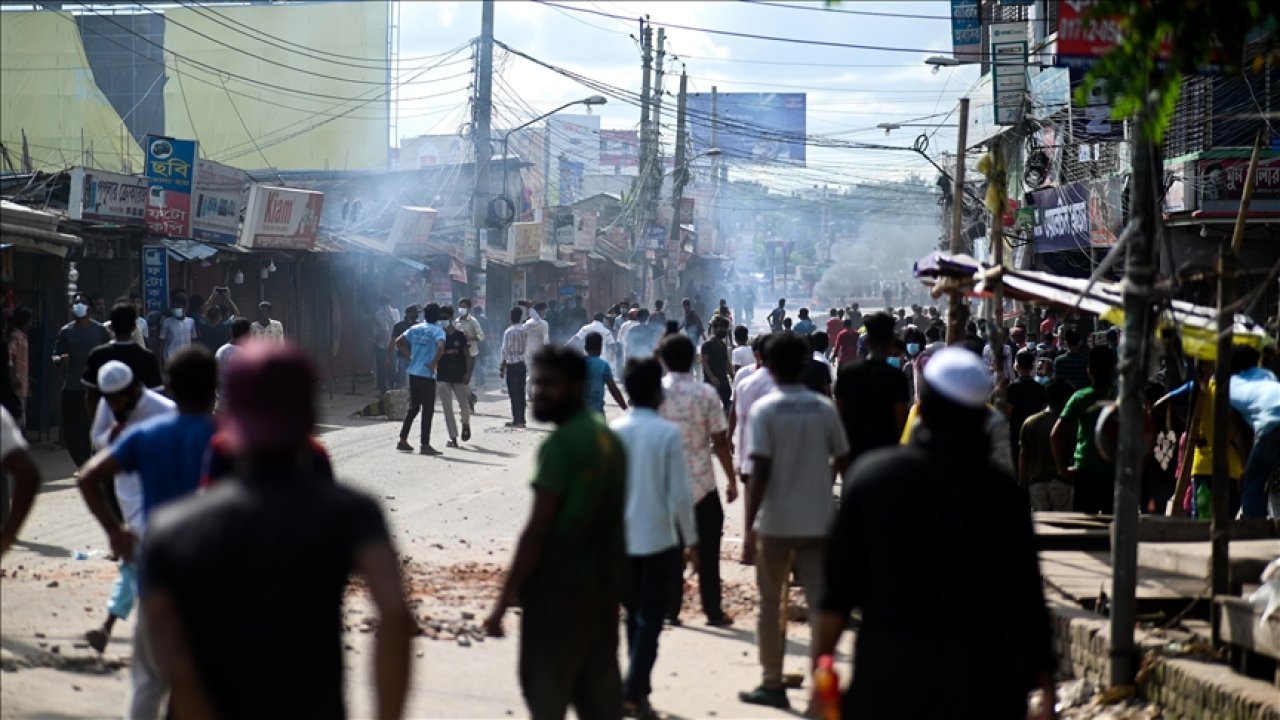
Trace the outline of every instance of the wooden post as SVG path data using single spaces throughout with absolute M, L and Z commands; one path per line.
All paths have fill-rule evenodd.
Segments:
M 962 252 L 962 236 L 964 193 L 965 156 L 967 144 L 967 131 L 969 111 L 969 98 L 960 98 L 957 150 L 952 205 L 950 253 L 954 255 Z M 963 290 L 958 288 L 950 291 L 946 343 L 951 344 L 959 343 L 963 339 L 966 319 L 964 316 Z

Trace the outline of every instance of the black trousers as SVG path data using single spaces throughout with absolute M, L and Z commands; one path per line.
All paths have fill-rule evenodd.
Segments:
M 420 410 L 422 414 L 421 433 L 421 443 L 424 447 L 429 445 L 430 436 L 436 397 L 436 379 L 413 375 L 409 375 L 409 407 L 403 423 L 400 435 L 402 439 L 407 439 L 412 426 Z
M 86 391 L 63 389 L 61 396 L 61 418 L 60 437 L 77 468 L 85 464 L 92 456 L 92 447 L 89 435 L 90 423 L 86 406 Z
M 1107 472 L 1101 473 L 1081 470 L 1077 470 L 1074 479 L 1073 511 L 1077 512 L 1095 514 L 1112 514 L 1114 503 L 1114 472 Z
M 678 580 L 681 569 L 681 548 L 677 546 L 651 555 L 629 557 L 630 573 L 630 586 L 624 602 L 629 662 L 623 682 L 625 700 L 637 703 L 647 701 L 651 691 L 651 673 L 656 660 L 668 591 L 674 575 Z
M 527 368 L 526 364 L 522 362 L 507 365 L 505 370 L 508 393 L 511 405 L 513 422 L 517 424 L 525 424 L 526 407 L 527 403 L 526 392 Z
M 724 512 L 717 492 L 711 492 L 694 505 L 695 522 L 698 538 L 696 549 L 698 560 L 697 574 L 702 609 L 709 623 L 720 620 L 724 615 L 721 605 L 722 597 L 720 570 L 720 551 L 724 522 Z M 673 580 L 667 606 L 667 619 L 676 619 L 682 609 L 683 595 L 683 573 L 677 573 Z
M 562 591 L 522 598 L 521 631 L 518 670 L 524 697 L 533 720 L 563 720 L 571 704 L 580 718 L 611 720 L 622 716 L 622 683 L 617 661 L 619 600 L 616 595 L 598 589 L 566 588 Z

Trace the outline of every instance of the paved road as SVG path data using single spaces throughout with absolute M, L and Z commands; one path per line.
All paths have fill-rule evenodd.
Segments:
M 507 398 L 491 383 L 472 425 L 475 436 L 462 450 L 448 450 L 442 459 L 394 452 L 398 428 L 390 422 L 346 419 L 360 399 L 340 394 L 331 405 L 322 433 L 342 480 L 374 495 L 383 503 L 399 548 L 410 563 L 409 587 L 423 622 L 446 626 L 436 639 L 415 640 L 416 660 L 410 717 L 504 717 L 525 715 L 516 678 L 517 639 L 474 641 L 464 647 L 454 639 L 451 624 L 475 625 L 466 614 L 482 618 L 495 591 L 496 571 L 507 563 L 529 507 L 528 479 L 535 451 L 548 429 L 508 430 Z M 75 647 L 84 631 L 100 622 L 114 568 L 103 559 L 107 543 L 75 491 L 64 451 L 39 452 L 47 477 L 60 477 L 46 483 L 23 535 L 25 541 L 0 563 L 0 642 L 7 666 L 15 661 L 59 667 L 26 668 L 0 675 L 0 717 L 101 717 L 116 714 L 125 700 L 127 670 L 95 669 L 92 650 Z M 786 713 L 740 705 L 735 693 L 758 683 L 752 616 L 744 609 L 736 627 L 722 630 L 705 629 L 686 603 L 686 626 L 663 634 L 652 699 L 657 708 L 684 717 L 785 717 Z M 347 682 L 352 717 L 372 715 L 370 633 L 360 632 L 366 605 L 358 595 L 348 603 Z M 729 558 L 722 563 L 729 596 L 743 602 L 753 594 L 753 572 Z M 727 506 L 725 554 L 736 559 L 742 539 L 740 502 Z M 787 669 L 800 671 L 805 665 L 807 629 L 793 623 Z M 109 662 L 128 658 L 132 622 L 120 624 L 105 657 Z M 437 414 L 433 444 L 442 449 L 445 441 L 443 422 Z M 792 704 L 804 708 L 804 692 L 793 691 Z M 514 636 L 519 616 L 512 612 L 506 624 Z M 86 561 L 71 559 L 76 550 L 92 554 Z

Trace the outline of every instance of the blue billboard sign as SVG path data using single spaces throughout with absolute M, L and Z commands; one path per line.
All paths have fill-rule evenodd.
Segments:
M 143 293 L 144 311 L 148 313 L 165 311 L 168 306 L 169 287 L 168 266 L 168 249 L 162 245 L 145 245 L 142 249 L 143 277 Z
M 806 158 L 806 93 L 718 93 L 716 100 L 716 110 L 713 118 L 711 93 L 695 93 L 688 96 L 688 115 L 695 154 L 712 148 L 711 133 L 713 121 L 716 128 L 716 140 L 714 144 L 727 158 L 763 162 L 786 162 L 804 165 Z

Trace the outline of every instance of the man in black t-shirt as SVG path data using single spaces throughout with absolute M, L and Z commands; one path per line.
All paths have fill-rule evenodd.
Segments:
M 715 388 L 727 413 L 730 406 L 732 390 L 729 372 L 729 353 L 727 343 L 729 328 L 729 319 L 718 315 L 711 323 L 713 337 L 704 342 L 701 349 L 704 381 Z
M 1034 350 L 1025 349 L 1017 353 L 1014 363 L 1018 377 L 1007 387 L 1006 394 L 1010 432 L 1010 443 L 1012 450 L 1013 468 L 1019 467 L 1020 441 L 1022 426 L 1026 419 L 1043 409 L 1047 401 L 1046 388 L 1040 385 L 1032 374 L 1036 358 Z
M 81 380 L 86 391 L 86 408 L 91 417 L 96 410 L 100 395 L 98 391 L 98 373 L 101 367 L 111 360 L 117 360 L 130 367 L 134 376 L 147 388 L 158 390 L 163 387 L 164 381 L 159 361 L 153 353 L 135 343 L 132 336 L 137 320 L 137 311 L 131 304 L 121 303 L 113 307 L 110 314 L 110 323 L 115 336 L 113 341 L 95 348 L 89 353 Z
M 413 303 L 404 309 L 402 320 L 394 324 L 391 336 L 392 340 L 388 347 L 395 359 L 396 366 L 391 385 L 392 388 L 407 388 L 407 370 L 409 359 L 401 356 L 395 349 L 394 340 L 400 337 L 412 326 L 417 324 L 419 317 L 419 306 Z
M 437 370 L 437 390 L 450 439 L 445 447 L 458 448 L 459 437 L 453 410 L 453 400 L 457 400 L 461 408 L 462 422 L 461 441 L 469 441 L 471 437 L 470 421 L 471 411 L 469 399 L 470 391 L 469 387 L 474 361 L 470 353 L 470 344 L 466 334 L 453 324 L 453 306 L 445 305 L 440 308 L 442 326 L 445 330 L 444 348 Z
M 829 343 L 827 332 L 820 331 L 810 334 L 807 339 L 812 356 L 808 358 L 803 377 L 803 384 L 809 389 L 827 397 L 832 397 L 832 387 L 831 364 L 825 356 Z
M 909 392 L 906 377 L 902 370 L 889 364 L 894 338 L 894 318 L 885 312 L 876 312 L 865 316 L 867 358 L 840 368 L 834 389 L 835 399 L 842 418 L 850 448 L 850 468 L 860 455 L 872 449 L 898 444 L 906 420 Z
M 303 458 L 310 457 L 310 437 L 316 417 L 314 368 L 301 350 L 282 344 L 251 344 L 238 354 L 224 387 L 226 429 L 241 470 L 201 494 L 171 503 L 152 514 L 144 544 L 140 582 L 141 606 L 154 639 L 158 665 L 169 670 L 174 715 L 181 717 L 344 717 L 341 601 L 349 573 L 361 574 L 378 614 L 375 644 L 376 717 L 400 718 L 409 682 L 411 641 L 416 624 L 403 595 L 399 565 L 382 513 L 372 499 L 343 485 L 315 482 Z

